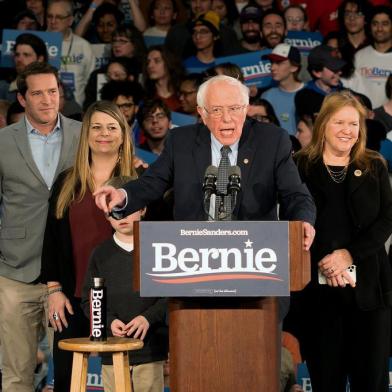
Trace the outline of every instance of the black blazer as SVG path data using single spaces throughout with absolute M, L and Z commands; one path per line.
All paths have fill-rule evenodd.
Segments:
M 354 233 L 352 241 L 347 248 L 357 266 L 357 282 L 355 290 L 356 303 L 363 310 L 369 310 L 388 305 L 392 305 L 392 272 L 390 262 L 384 244 L 392 232 L 392 193 L 387 170 L 381 160 L 375 159 L 373 163 L 374 167 L 374 173 L 365 172 L 361 170 L 354 164 L 349 165 L 346 178 L 347 184 L 347 204 L 354 227 Z M 325 184 L 328 179 L 325 173 L 325 169 L 321 159 L 306 170 L 299 166 L 300 173 L 308 187 L 316 203 L 317 211 L 321 211 L 325 205 L 328 195 L 325 190 Z M 312 285 L 317 288 L 317 264 L 320 260 L 312 258 Z M 312 255 L 320 253 L 312 245 Z M 331 231 L 334 227 L 333 216 L 331 218 Z M 316 238 L 317 236 L 317 221 L 316 223 Z
M 313 224 L 315 220 L 315 205 L 306 187 L 302 182 L 291 156 L 291 143 L 286 131 L 273 125 L 260 123 L 249 119 L 245 122 L 239 144 L 237 163 L 241 170 L 241 190 L 234 213 L 238 220 L 277 220 L 277 203 L 280 202 L 280 218 L 286 220 L 303 220 Z M 142 177 L 125 185 L 128 196 L 128 203 L 125 209 L 127 214 L 142 208 L 163 195 L 166 190 L 173 187 L 174 197 L 174 220 L 207 220 L 203 207 L 203 197 L 202 186 L 206 168 L 211 164 L 211 137 L 208 128 L 200 124 L 173 129 L 166 141 L 165 149 L 155 163 L 146 171 Z

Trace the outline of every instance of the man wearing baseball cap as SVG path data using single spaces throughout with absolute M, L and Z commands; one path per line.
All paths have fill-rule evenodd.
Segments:
M 308 57 L 308 71 L 312 78 L 312 80 L 307 83 L 305 87 L 296 94 L 295 101 L 297 116 L 310 115 L 317 115 L 321 107 L 324 97 L 331 92 L 342 90 L 343 86 L 340 80 L 341 70 L 346 63 L 342 60 L 335 56 L 334 48 L 324 45 L 320 45 L 311 50 Z
M 255 4 L 249 4 L 244 7 L 241 12 L 239 19 L 242 36 L 240 43 L 241 47 L 241 53 L 245 53 L 249 52 L 258 51 L 262 49 L 261 23 L 262 11 L 260 7 Z
M 301 56 L 298 49 L 285 43 L 276 45 L 270 54 L 262 56 L 262 59 L 268 59 L 271 63 L 271 70 L 272 78 L 278 85 L 269 89 L 260 96 L 270 102 L 273 107 L 282 128 L 286 129 L 289 134 L 295 135 L 296 131 L 295 98 L 296 93 L 304 87 L 298 76 L 301 68 Z

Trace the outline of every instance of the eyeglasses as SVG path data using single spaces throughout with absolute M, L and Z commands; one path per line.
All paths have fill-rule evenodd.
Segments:
M 220 106 L 211 108 L 212 109 L 208 110 L 204 106 L 204 110 L 213 118 L 220 118 L 223 116 L 225 108 L 230 117 L 231 116 L 236 116 L 240 114 L 246 106 L 247 105 L 241 105 L 243 106 L 237 105 L 232 105 L 234 106 L 224 107 Z
M 123 39 L 116 39 L 112 40 L 112 42 L 113 46 L 115 44 L 120 45 L 124 45 L 131 42 L 129 41 L 131 40 Z
M 162 120 L 168 117 L 167 116 L 165 113 L 161 112 L 153 115 L 149 115 L 145 117 L 144 121 L 149 122 Z
M 287 22 L 294 23 L 300 23 L 304 21 L 304 18 L 298 17 L 290 17 L 290 16 L 286 18 Z
M 47 17 L 48 20 L 62 21 L 70 17 L 71 15 L 67 14 L 69 15 L 56 15 L 48 14 Z
M 356 19 L 357 18 L 362 17 L 365 15 L 361 12 L 359 11 L 353 12 L 355 11 L 345 11 L 344 13 L 344 17 L 348 18 L 352 18 Z
M 186 97 L 197 92 L 197 90 L 186 91 L 180 90 L 179 94 L 180 96 L 184 95 L 182 96 Z
M 194 30 L 192 33 L 193 36 L 202 35 L 200 36 L 205 36 L 209 34 L 213 34 L 212 33 L 209 29 L 202 29 L 200 30 Z
M 123 109 L 129 110 L 134 106 L 136 105 L 133 103 L 124 103 L 122 104 L 117 104 L 118 108 Z

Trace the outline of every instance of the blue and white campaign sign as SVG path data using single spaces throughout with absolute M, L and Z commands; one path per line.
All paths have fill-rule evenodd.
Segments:
M 165 37 L 152 36 L 144 35 L 144 41 L 147 48 L 157 45 L 163 45 L 165 40 Z
M 49 63 L 53 66 L 59 69 L 61 65 L 62 34 L 58 32 L 49 32 L 33 31 L 23 30 L 3 29 L 3 36 L 1 56 L 1 67 L 14 67 L 13 50 L 16 38 L 23 33 L 30 33 L 36 35 L 44 41 L 46 45 L 49 57 Z
M 158 155 L 149 151 L 144 150 L 138 147 L 135 148 L 135 153 L 138 158 L 142 159 L 142 160 L 150 165 L 151 164 L 158 158 Z
M 196 124 L 197 120 L 198 119 L 194 116 L 189 115 L 177 112 L 171 112 L 171 116 L 172 128 L 176 127 Z
M 140 222 L 140 292 L 142 297 L 222 297 L 289 296 L 288 231 L 288 222 L 266 222 L 246 221 L 214 222 L 210 221 L 194 222 Z
M 298 48 L 302 55 L 308 55 L 309 51 L 313 48 L 322 44 L 323 37 L 322 37 L 321 33 L 317 32 L 293 31 L 289 31 L 285 39 L 285 43 L 290 44 L 290 45 Z
M 111 56 L 111 45 L 109 44 L 92 44 L 91 46 L 93 53 L 95 57 L 95 69 L 99 69 L 107 65 Z
M 271 63 L 267 60 L 262 60 L 261 56 L 271 53 L 271 50 L 267 49 L 267 50 L 258 51 L 244 54 L 230 56 L 220 57 L 215 60 L 216 65 L 223 63 L 233 63 L 240 67 L 245 79 L 245 83 L 247 86 L 266 87 L 270 86 L 272 81 L 271 74 Z
M 86 387 L 87 385 L 86 391 L 91 392 L 104 391 L 101 372 L 101 358 L 98 356 L 90 356 L 88 359 L 88 369 Z M 54 384 L 54 377 L 53 360 L 51 355 L 49 359 L 48 367 L 47 382 L 46 386 L 52 391 Z

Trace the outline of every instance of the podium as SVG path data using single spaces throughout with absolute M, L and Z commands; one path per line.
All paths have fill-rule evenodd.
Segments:
M 261 297 L 237 296 L 169 297 L 170 388 L 171 392 L 279 392 L 280 351 L 279 316 L 278 301 L 276 297 L 266 295 Z M 282 240 L 288 242 L 289 266 L 289 281 L 290 291 L 301 290 L 310 280 L 310 253 L 303 250 L 303 241 L 302 222 L 288 222 L 288 238 Z M 140 254 L 141 234 L 140 225 L 137 221 L 134 230 L 135 246 L 134 290 L 140 290 Z M 228 222 L 225 224 L 232 224 L 240 222 Z M 147 242 L 156 240 L 152 237 Z M 200 226 L 200 221 L 194 223 Z M 166 221 L 166 225 L 173 224 Z

